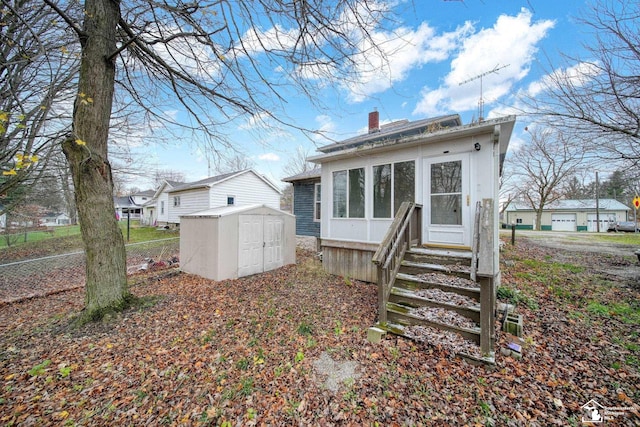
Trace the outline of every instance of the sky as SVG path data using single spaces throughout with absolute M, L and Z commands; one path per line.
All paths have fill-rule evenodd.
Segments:
M 361 82 L 342 87 L 334 87 L 325 94 L 318 94 L 324 102 L 335 107 L 328 110 L 317 110 L 303 97 L 287 99 L 287 117 L 304 127 L 323 131 L 333 139 L 338 141 L 366 132 L 368 113 L 375 109 L 379 111 L 381 124 L 403 119 L 415 120 L 447 114 L 459 113 L 464 124 L 477 120 L 479 113 L 479 99 L 484 100 L 483 117 L 490 118 L 512 113 L 518 94 L 533 92 L 539 83 L 552 69 L 572 66 L 562 60 L 560 52 L 578 57 L 584 54 L 583 44 L 589 42 L 589 32 L 577 18 L 588 9 L 588 2 L 584 0 L 416 0 L 410 1 L 398 0 L 397 10 L 402 14 L 394 31 L 402 33 L 405 43 L 399 44 L 390 39 L 390 32 L 378 32 L 373 36 L 392 52 L 387 73 L 364 73 Z M 313 140 L 292 132 L 261 133 L 256 131 L 250 121 L 235 124 L 228 132 L 256 169 L 282 188 L 286 184 L 281 181 L 287 175 L 283 170 L 297 149 L 314 156 L 317 148 L 333 142 L 319 137 Z M 188 182 L 216 174 L 207 166 L 211 163 L 198 144 L 181 141 L 145 146 L 147 162 L 153 168 L 183 172 Z M 528 138 L 524 133 L 525 119 L 519 119 L 510 144 L 515 148 Z M 150 184 L 135 182 L 130 184 L 142 189 L 150 188 Z

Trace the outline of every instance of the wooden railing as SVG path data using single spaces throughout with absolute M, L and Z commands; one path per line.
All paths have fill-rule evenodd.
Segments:
M 379 247 L 373 256 L 372 261 L 377 267 L 379 323 L 384 324 L 387 320 L 387 312 L 386 307 L 395 278 L 407 249 L 414 245 L 421 245 L 421 205 L 409 202 L 403 202 Z
M 480 340 L 481 352 L 485 355 L 494 350 L 495 334 L 495 321 L 496 287 L 499 282 L 499 268 L 496 250 L 495 231 L 496 222 L 494 216 L 494 199 L 484 199 L 477 204 L 474 237 L 474 254 L 472 258 L 472 272 L 480 287 L 480 303 L 481 307 L 480 322 L 481 335 Z

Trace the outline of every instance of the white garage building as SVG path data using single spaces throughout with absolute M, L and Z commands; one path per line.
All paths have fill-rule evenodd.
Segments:
M 275 269 L 282 266 L 295 263 L 295 216 L 285 212 L 264 205 L 226 206 L 180 216 L 180 263 L 182 271 L 218 281 L 237 278 Z
M 597 231 L 597 217 L 599 216 L 601 232 L 606 232 L 610 222 L 625 221 L 631 216 L 629 207 L 614 199 L 600 199 L 597 204 L 595 199 L 582 199 L 580 200 L 560 200 L 544 208 L 541 219 L 541 230 L 564 231 Z M 505 225 L 515 224 L 517 229 L 536 229 L 536 214 L 535 210 L 521 202 L 513 202 L 505 209 L 503 221 Z

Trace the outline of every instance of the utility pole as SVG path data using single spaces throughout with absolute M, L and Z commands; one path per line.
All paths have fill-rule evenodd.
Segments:
M 468 79 L 458 84 L 461 85 L 468 83 L 477 79 L 480 79 L 480 98 L 478 104 L 478 122 L 484 121 L 484 111 L 483 88 L 483 77 L 490 74 L 495 73 L 500 70 L 510 65 L 510 64 L 505 65 L 501 66 L 498 64 L 491 70 L 487 71 L 475 76 Z

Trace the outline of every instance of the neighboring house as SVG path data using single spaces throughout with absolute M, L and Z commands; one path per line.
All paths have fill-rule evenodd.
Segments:
M 114 197 L 115 214 L 117 219 L 120 220 L 126 219 L 128 218 L 132 220 L 139 220 L 142 216 L 142 206 L 135 203 L 131 196 L 123 196 L 121 197 Z
M 540 230 L 565 231 L 597 231 L 597 218 L 599 218 L 601 232 L 606 232 L 609 224 L 614 222 L 627 220 L 630 208 L 622 203 L 612 199 L 600 199 L 597 204 L 595 199 L 585 199 L 583 200 L 560 200 L 546 206 L 543 210 L 540 222 Z M 531 230 L 536 228 L 536 211 L 529 206 L 520 202 L 512 202 L 505 210 L 504 214 L 505 226 L 515 224 L 517 229 L 527 229 Z
M 406 120 L 380 127 L 378 112 L 369 113 L 369 133 L 320 148 L 321 154 L 308 160 L 321 165 L 321 244 L 325 269 L 332 273 L 345 270 L 345 263 L 351 263 L 352 278 L 373 282 L 377 276 L 371 259 L 388 229 L 398 208 L 403 201 L 412 201 L 422 205 L 421 239 L 423 244 L 444 247 L 471 248 L 476 202 L 492 198 L 494 207 L 493 217 L 498 224 L 498 187 L 502 164 L 515 123 L 515 115 L 462 126 L 459 115 L 452 115 L 410 122 Z M 497 256 L 497 230 L 496 226 L 494 256 Z M 334 267 L 333 262 L 342 264 Z
M 321 169 L 317 167 L 311 170 L 283 179 L 283 181 L 291 183 L 293 187 L 293 213 L 296 217 L 296 235 L 320 237 L 321 201 Z
M 146 191 L 142 191 L 135 193 L 130 194 L 130 196 L 135 204 L 143 206 L 154 198 L 156 192 L 153 190 L 144 190 Z
M 149 214 L 145 216 L 145 222 L 151 225 L 162 224 L 164 225 L 168 224 L 169 212 L 168 208 L 169 204 L 169 197 L 168 193 L 174 188 L 186 183 L 176 181 L 164 180 L 155 193 L 152 199 L 145 204 L 145 211 Z
M 65 213 L 47 212 L 40 220 L 40 226 L 56 226 L 69 225 L 71 221 L 69 216 Z
M 177 186 L 166 192 L 168 197 L 167 204 L 167 224 L 179 224 L 180 216 L 217 207 L 234 205 L 241 206 L 260 204 L 276 209 L 280 209 L 280 198 L 282 194 L 281 190 L 266 178 L 251 169 L 234 172 L 208 178 L 198 181 Z

